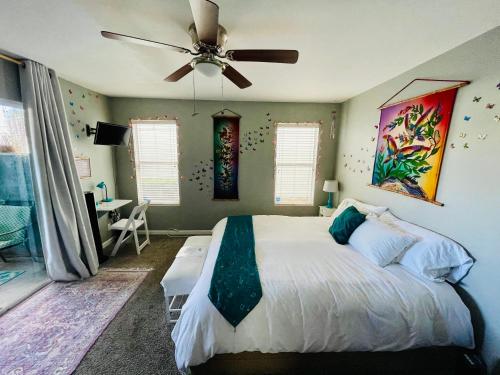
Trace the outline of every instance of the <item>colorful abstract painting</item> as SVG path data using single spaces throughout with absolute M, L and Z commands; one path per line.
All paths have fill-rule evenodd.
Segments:
M 435 201 L 441 165 L 454 104 L 458 88 L 454 88 L 429 94 L 384 107 L 381 111 L 378 140 L 372 179 L 372 184 L 383 189 L 411 196 L 420 199 L 437 203 Z
M 239 125 L 240 117 L 234 116 L 227 116 L 222 115 L 213 117 L 214 125 L 214 199 L 221 200 L 238 200 L 238 173 L 239 151 Z

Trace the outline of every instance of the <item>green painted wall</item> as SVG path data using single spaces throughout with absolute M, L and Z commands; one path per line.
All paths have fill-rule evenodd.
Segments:
M 87 179 L 81 179 L 82 186 L 84 191 L 93 191 L 95 196 L 96 201 L 103 199 L 103 191 L 96 188 L 96 184 L 104 180 L 108 188 L 108 193 L 111 197 L 115 197 L 115 177 L 114 152 L 113 147 L 97 145 L 93 145 L 93 136 L 89 138 L 84 131 L 85 125 L 88 124 L 92 127 L 95 127 L 97 121 L 111 121 L 109 105 L 109 98 L 86 88 L 61 79 L 60 83 L 72 141 L 73 152 L 75 156 L 81 156 L 90 157 L 92 176 Z M 105 214 L 99 218 L 99 223 L 102 241 L 106 241 L 110 236 L 107 228 L 108 224 L 108 215 Z
M 469 275 L 460 284 L 461 292 L 473 313 L 477 343 L 489 365 L 491 373 L 500 373 L 500 295 L 498 290 L 500 283 L 500 233 L 498 219 L 500 208 L 500 175 L 498 168 L 500 157 L 500 123 L 494 120 L 494 115 L 500 115 L 500 91 L 496 86 L 500 81 L 500 27 L 487 33 L 377 87 L 351 99 L 343 104 L 340 128 L 336 175 L 341 185 L 341 198 L 354 197 L 374 204 L 387 206 L 397 215 L 405 219 L 449 236 L 464 245 L 477 260 Z M 372 174 L 365 167 L 373 165 L 372 155 L 376 146 L 370 139 L 378 134 L 373 124 L 378 124 L 380 113 L 376 108 L 407 83 L 418 77 L 473 80 L 472 84 L 459 90 L 456 101 L 441 172 L 437 200 L 445 203 L 444 208 L 400 195 L 368 187 Z M 417 85 L 415 90 L 405 91 L 400 100 L 430 90 L 428 85 Z M 473 103 L 473 96 L 483 97 L 479 103 Z M 478 140 L 478 134 L 487 134 L 486 140 Z M 487 103 L 495 104 L 494 109 L 485 109 Z M 469 122 L 463 121 L 465 114 L 472 117 Z M 466 132 L 466 138 L 460 138 L 460 132 Z M 469 145 L 469 150 L 462 147 L 466 141 Z M 457 147 L 451 148 L 452 142 Z
M 267 103 L 253 102 L 228 102 L 226 106 L 241 115 L 240 134 L 257 130 L 275 121 L 323 121 L 320 145 L 320 157 L 315 194 L 315 205 L 307 207 L 282 207 L 274 205 L 274 148 L 273 144 L 274 130 L 271 124 L 270 135 L 264 134 L 265 142 L 258 144 L 257 150 L 240 154 L 239 175 L 239 201 L 213 201 L 210 192 L 206 190 L 199 191 L 198 186 L 189 180 L 195 164 L 213 158 L 213 125 L 211 115 L 222 108 L 220 102 L 212 101 L 198 101 L 197 106 L 198 116 L 192 117 L 193 101 L 179 100 L 111 98 L 110 102 L 113 121 L 120 124 L 127 124 L 131 118 L 144 118 L 168 115 L 178 117 L 179 129 L 179 158 L 181 179 L 180 186 L 181 205 L 177 207 L 167 206 L 154 206 L 149 209 L 148 218 L 152 229 L 163 230 L 172 228 L 183 229 L 211 229 L 220 219 L 229 215 L 250 214 L 317 215 L 318 205 L 326 203 L 327 195 L 322 190 L 323 180 L 331 178 L 333 174 L 335 141 L 329 138 L 331 114 L 339 106 L 332 104 Z M 132 177 L 134 173 L 127 148 L 116 148 L 118 195 L 122 198 L 137 200 L 136 182 Z M 272 121 L 268 121 L 267 113 L 269 113 Z

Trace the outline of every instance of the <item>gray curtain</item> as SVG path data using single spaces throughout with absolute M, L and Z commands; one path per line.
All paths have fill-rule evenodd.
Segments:
M 54 280 L 67 281 L 86 278 L 97 273 L 98 267 L 98 260 L 84 197 L 75 166 L 68 127 L 59 83 L 55 72 L 36 62 L 26 61 L 25 66 L 20 68 L 21 88 L 26 118 L 31 155 L 31 164 L 37 212 L 44 255 L 49 276 Z

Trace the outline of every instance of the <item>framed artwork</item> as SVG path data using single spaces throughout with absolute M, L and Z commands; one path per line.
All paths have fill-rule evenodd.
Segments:
M 458 87 L 453 87 L 385 106 L 381 110 L 379 130 L 371 185 L 390 191 L 406 195 L 441 205 L 441 203 L 435 201 L 443 155 Z
M 90 158 L 86 157 L 74 157 L 77 173 L 80 179 L 90 178 L 92 176 L 91 173 L 91 167 Z
M 238 189 L 239 148 L 239 128 L 240 116 L 230 115 L 232 116 L 220 115 L 213 116 L 214 128 L 214 200 L 239 200 Z

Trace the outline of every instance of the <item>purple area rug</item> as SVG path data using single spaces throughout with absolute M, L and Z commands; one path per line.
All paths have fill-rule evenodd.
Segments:
M 50 284 L 7 313 L 0 317 L 0 375 L 29 374 L 68 374 L 72 373 L 90 348 L 146 277 L 149 270 L 106 269 L 99 272 L 95 277 L 82 281 L 65 283 L 55 282 Z

